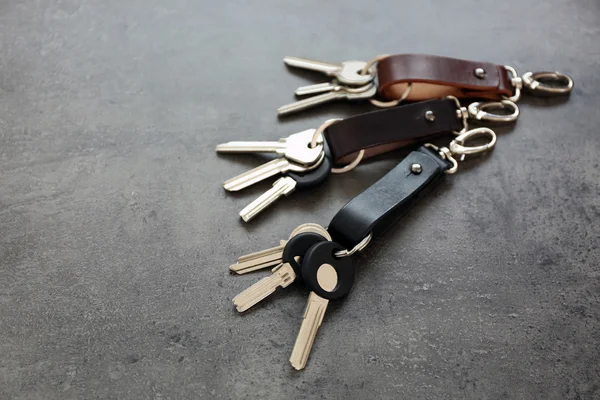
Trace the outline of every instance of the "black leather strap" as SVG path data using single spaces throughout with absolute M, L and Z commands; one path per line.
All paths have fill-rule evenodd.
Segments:
M 348 118 L 333 124 L 325 131 L 325 137 L 329 146 L 334 164 L 341 165 L 352 161 L 360 150 L 364 149 L 366 158 L 439 135 L 462 130 L 462 121 L 457 115 L 457 108 L 455 102 L 450 99 L 436 99 L 363 114 Z M 431 112 L 428 119 L 426 115 L 427 111 Z
M 329 232 L 334 240 L 347 248 L 351 249 L 371 233 L 376 236 L 386 230 L 399 217 L 409 204 L 423 189 L 443 175 L 445 170 L 449 169 L 451 164 L 438 156 L 434 151 L 422 146 L 408 155 L 403 161 L 377 182 L 346 204 L 333 218 L 328 227 Z M 421 172 L 417 173 L 418 167 L 412 168 L 413 164 L 419 164 Z

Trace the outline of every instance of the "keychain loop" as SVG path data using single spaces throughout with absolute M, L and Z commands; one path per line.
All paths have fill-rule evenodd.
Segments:
M 410 82 L 407 87 L 404 91 L 399 99 L 394 100 L 386 102 L 383 102 L 379 100 L 373 99 L 369 99 L 372 105 L 373 105 L 380 108 L 388 108 L 397 106 L 399 104 L 407 98 L 410 93 L 412 89 L 412 82 Z
M 310 148 L 313 148 L 317 146 L 319 142 L 319 139 L 325 130 L 330 126 L 335 123 L 344 120 L 341 118 L 333 118 L 335 119 L 331 119 L 327 120 L 316 129 L 312 137 L 310 144 Z
M 517 120 L 520 114 L 517 104 L 510 100 L 502 100 L 497 102 L 477 102 L 471 103 L 468 107 L 468 113 L 470 117 L 477 120 L 497 122 L 511 122 Z M 487 109 L 502 109 L 511 111 L 511 114 L 496 114 L 485 110 Z
M 343 167 L 337 168 L 331 168 L 331 173 L 338 174 L 342 174 L 350 171 L 360 164 L 363 158 L 365 153 L 365 149 L 361 149 L 357 155 L 357 157 L 350 163 Z
M 453 156 L 451 152 L 448 148 L 444 147 L 439 147 L 433 144 L 429 143 L 424 143 L 424 147 L 430 148 L 437 152 L 440 157 L 445 160 L 450 161 L 453 166 L 445 171 L 446 174 L 453 174 L 457 172 L 458 166 L 458 162 Z
M 372 72 L 370 70 L 373 65 L 378 62 L 385 58 L 389 57 L 389 54 L 382 54 L 375 57 L 368 62 L 366 64 L 359 72 L 360 75 L 365 75 Z
M 365 153 L 365 150 L 361 149 L 358 153 L 356 158 L 350 163 L 343 167 L 337 168 L 332 168 L 330 172 L 337 174 L 342 174 L 350 171 L 360 164 Z M 342 120 L 341 118 L 334 118 L 326 121 L 320 126 L 316 129 L 311 141 L 310 146 L 312 148 L 316 147 L 318 143 L 318 140 L 326 129 L 333 124 Z
M 372 238 L 372 232 L 371 232 L 360 242 L 350 250 L 344 250 L 336 252 L 334 255 L 339 258 L 351 256 L 352 255 L 359 251 L 362 251 L 370 242 Z
M 407 87 L 404 91 L 399 99 L 388 101 L 386 102 L 375 99 L 369 99 L 370 103 L 375 106 L 381 108 L 388 108 L 395 107 L 407 98 L 411 91 L 412 87 L 412 82 L 410 82 Z M 365 75 L 371 73 L 374 77 L 375 75 L 371 69 L 375 63 L 380 61 L 385 58 L 389 57 L 389 54 L 383 54 L 375 57 L 368 62 L 358 74 Z
M 570 76 L 557 72 L 527 72 L 522 76 L 523 86 L 533 93 L 538 93 L 542 95 L 562 95 L 570 93 L 573 89 L 574 83 Z M 548 81 L 556 83 L 559 86 L 552 86 L 544 83 L 544 81 Z
M 469 114 L 467 108 L 462 106 L 459 100 L 454 96 L 448 95 L 450 96 L 446 96 L 447 99 L 450 99 L 454 101 L 457 107 L 456 114 L 457 112 L 457 118 L 461 119 L 463 124 L 463 128 L 459 131 L 453 131 L 454 134 L 459 135 L 467 131 L 468 129 L 468 120 Z
M 514 88 L 514 95 L 506 98 L 506 99 L 511 101 L 516 102 L 520 99 L 521 95 L 521 90 L 523 86 L 523 81 L 521 77 L 519 77 L 517 72 L 513 67 L 506 65 L 503 67 L 506 69 L 512 74 L 511 83 Z

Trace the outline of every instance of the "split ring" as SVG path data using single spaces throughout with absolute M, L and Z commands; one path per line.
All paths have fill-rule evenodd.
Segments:
M 317 147 L 318 139 L 328 127 L 342 120 L 341 118 L 336 118 L 325 121 L 320 127 L 316 129 L 311 141 L 310 146 L 312 148 Z M 332 168 L 331 172 L 336 174 L 340 174 L 348 172 L 355 168 L 361 161 L 364 156 L 365 152 L 362 148 L 353 162 L 343 167 L 339 168 Z

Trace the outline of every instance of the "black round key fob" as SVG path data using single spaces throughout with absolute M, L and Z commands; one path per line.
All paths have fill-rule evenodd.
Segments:
M 334 253 L 345 249 L 336 242 L 328 241 L 318 243 L 311 247 L 306 253 L 302 261 L 302 275 L 304 282 L 308 287 L 312 291 L 321 297 L 330 300 L 335 300 L 346 296 L 349 292 L 353 284 L 355 270 L 354 269 L 354 261 L 352 257 L 335 258 Z
M 331 159 L 326 155 L 320 165 L 315 169 L 309 171 L 302 175 L 292 172 L 288 172 L 284 174 L 290 177 L 296 181 L 296 189 L 300 189 L 311 188 L 320 184 L 326 180 L 330 174 L 333 165 Z
M 283 250 L 282 261 L 291 265 L 295 272 L 297 281 L 302 280 L 302 268 L 296 259 L 296 257 L 303 259 L 306 253 L 311 247 L 320 242 L 327 241 L 326 238 L 316 233 L 310 232 L 301 233 L 289 239 Z

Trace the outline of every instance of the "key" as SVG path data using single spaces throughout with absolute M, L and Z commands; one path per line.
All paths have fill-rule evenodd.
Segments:
M 278 158 L 228 180 L 224 182 L 223 187 L 228 191 L 239 191 L 256 183 L 278 174 L 290 171 L 302 173 L 318 167 L 324 159 L 324 153 L 321 153 L 320 159 L 313 165 L 309 167 L 299 165 L 291 162 L 284 157 Z
M 272 188 L 267 191 L 243 209 L 239 214 L 244 221 L 248 222 L 261 212 L 272 204 L 281 197 L 289 195 L 297 189 L 304 189 L 311 188 L 325 181 L 330 174 L 332 166 L 330 158 L 326 155 L 320 166 L 302 175 L 294 173 L 287 172 L 285 176 L 275 181 Z
M 351 257 L 335 258 L 333 254 L 344 249 L 334 241 L 318 242 L 307 251 L 302 261 L 302 278 L 307 286 L 312 290 L 309 295 L 302 322 L 290 359 L 290 363 L 298 371 L 305 367 L 319 328 L 322 324 L 329 301 L 338 299 L 347 295 L 352 287 L 354 276 L 354 262 Z
M 269 296 L 276 291 L 277 287 L 286 288 L 300 276 L 302 266 L 298 263 L 307 251 L 318 242 L 325 242 L 329 240 L 325 237 L 316 233 L 305 232 L 307 233 L 301 233 L 291 238 L 286 244 L 282 254 L 282 259 L 283 263 L 278 265 L 272 270 L 272 274 L 262 279 L 245 290 L 234 298 L 233 302 L 238 312 L 244 312 Z
M 216 149 L 217 153 L 275 153 L 283 156 L 287 159 L 293 162 L 304 165 L 310 165 L 315 163 L 318 159 L 323 149 L 322 145 L 322 137 L 315 148 L 311 148 L 309 145 L 316 129 L 309 129 L 292 135 L 277 141 L 234 141 L 217 145 Z
M 348 61 L 340 63 L 330 63 L 309 59 L 294 57 L 284 57 L 284 62 L 287 66 L 310 70 L 323 73 L 328 76 L 334 77 L 342 84 L 353 86 L 362 86 L 368 84 L 374 79 L 374 74 L 367 74 L 363 75 L 359 73 L 366 65 L 366 62 L 358 61 Z
M 238 274 L 243 274 L 257 270 L 274 266 L 282 263 L 282 254 L 288 240 L 281 240 L 279 246 L 274 247 L 264 250 L 239 257 L 237 263 L 230 266 L 229 269 Z M 305 233 L 309 232 L 318 234 L 325 237 L 329 240 L 331 240 L 329 233 L 320 225 L 312 223 L 308 223 L 298 226 L 290 235 L 290 239 L 301 233 Z
M 329 102 L 336 100 L 345 100 L 354 101 L 370 99 L 376 95 L 377 91 L 377 87 L 372 83 L 358 88 L 351 88 L 343 86 L 339 86 L 329 92 L 314 96 L 282 106 L 277 111 L 279 116 L 297 112 Z
M 302 86 L 296 89 L 295 94 L 297 96 L 303 96 L 311 94 L 316 94 L 333 91 L 341 85 L 335 80 L 330 82 Z
M 306 171 L 306 167 L 292 163 L 285 158 L 277 158 L 260 166 L 245 172 L 224 182 L 223 187 L 228 191 L 238 191 L 277 174 L 286 172 L 290 170 L 297 172 L 302 172 Z

